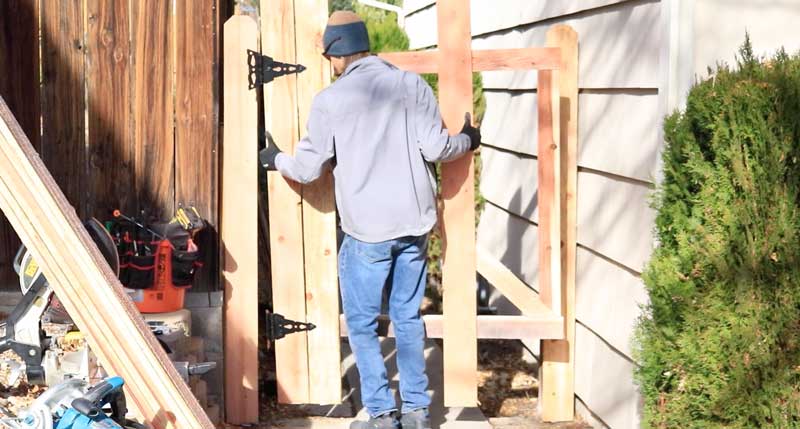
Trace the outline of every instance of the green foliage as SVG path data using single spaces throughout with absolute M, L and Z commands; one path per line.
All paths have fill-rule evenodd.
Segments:
M 353 0 L 331 0 L 329 3 L 329 11 L 331 12 L 340 10 L 353 11 L 354 7 Z
M 686 111 L 669 116 L 665 123 L 664 179 L 655 198 L 657 235 L 660 243 L 643 275 L 651 301 L 638 327 L 637 378 L 645 398 L 644 427 L 660 428 L 800 428 L 800 200 L 800 57 L 780 53 L 765 62 L 754 56 L 748 39 L 741 49 L 737 68 L 719 67 L 714 76 L 698 84 L 688 95 Z

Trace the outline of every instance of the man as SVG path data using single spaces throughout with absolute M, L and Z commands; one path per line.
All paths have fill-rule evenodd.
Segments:
M 468 113 L 461 134 L 450 137 L 444 128 L 436 100 L 431 89 L 418 75 L 402 71 L 369 53 L 369 41 L 365 23 L 353 12 L 336 12 L 331 15 L 323 37 L 325 57 L 330 60 L 338 79 L 314 98 L 307 126 L 308 135 L 298 143 L 294 157 L 281 153 L 272 140 L 260 154 L 260 161 L 267 169 L 276 169 L 287 178 L 303 183 L 315 181 L 327 166 L 333 167 L 336 200 L 344 237 L 339 250 L 339 272 L 342 302 L 352 348 L 360 375 L 362 400 L 370 415 L 368 422 L 353 422 L 351 429 L 395 429 L 400 423 L 404 429 L 423 429 L 431 427 L 427 409 L 431 400 L 427 392 L 424 355 L 424 326 L 420 316 L 420 307 L 426 285 L 428 234 L 437 222 L 435 178 L 432 163 L 454 160 L 480 144 L 480 131 L 471 126 Z M 389 387 L 376 329 L 385 286 L 388 290 L 389 312 L 395 330 L 403 417 L 398 422 L 396 401 Z

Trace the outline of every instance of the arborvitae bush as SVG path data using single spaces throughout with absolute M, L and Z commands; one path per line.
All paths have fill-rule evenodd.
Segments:
M 766 61 L 754 56 L 748 39 L 740 51 L 737 68 L 719 67 L 708 79 L 696 85 L 689 94 L 685 112 L 672 114 L 665 123 L 664 177 L 656 196 L 658 246 L 643 275 L 651 299 L 638 330 L 638 380 L 645 399 L 644 427 L 659 428 L 800 428 L 800 200 L 800 57 L 781 52 Z

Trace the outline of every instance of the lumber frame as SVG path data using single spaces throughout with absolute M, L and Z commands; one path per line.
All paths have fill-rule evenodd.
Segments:
M 224 64 L 225 80 L 224 111 L 225 119 L 222 165 L 222 194 L 221 215 L 222 273 L 224 284 L 225 409 L 226 421 L 236 424 L 258 423 L 259 417 L 258 368 L 258 293 L 258 238 L 256 233 L 258 209 L 258 171 L 257 150 L 258 110 L 256 92 L 248 90 L 248 76 L 247 49 L 257 50 L 258 34 L 256 22 L 248 16 L 234 15 L 224 25 L 225 37 Z
M 563 318 L 553 315 L 550 311 L 532 316 L 493 316 L 485 315 L 477 316 L 477 338 L 482 339 L 563 339 Z M 432 314 L 421 316 L 425 326 L 427 338 L 439 339 L 444 338 L 443 327 L 443 315 Z M 382 314 L 378 320 L 378 335 L 384 337 L 394 337 L 395 333 L 388 316 Z M 340 335 L 345 338 L 348 333 L 344 315 L 341 315 Z
M 155 339 L 97 248 L 84 229 L 80 220 L 37 154 L 4 101 L 0 97 L 0 207 L 26 246 L 33 254 L 60 299 L 80 330 L 87 334 L 88 343 L 109 373 L 123 376 L 129 398 L 150 425 L 157 429 L 168 428 L 197 428 L 210 429 L 214 427 Z
M 544 48 L 485 50 L 470 50 L 469 7 L 452 0 L 438 0 L 439 51 L 379 54 L 382 58 L 403 69 L 420 73 L 439 73 L 441 110 L 446 124 L 454 124 L 459 103 L 467 107 L 460 111 L 471 111 L 471 99 L 464 96 L 471 93 L 471 71 L 535 69 L 539 72 L 538 95 L 539 130 L 538 134 L 540 223 L 540 245 L 539 295 L 523 283 L 505 267 L 481 249 L 474 250 L 474 225 L 463 222 L 465 213 L 474 216 L 473 208 L 466 206 L 467 199 L 472 202 L 474 180 L 470 156 L 444 166 L 442 172 L 442 194 L 445 203 L 442 217 L 445 241 L 445 263 L 443 268 L 444 304 L 445 404 L 449 406 L 474 406 L 477 400 L 472 395 L 478 387 L 473 384 L 472 349 L 464 350 L 480 336 L 471 328 L 478 325 L 475 316 L 468 317 L 464 310 L 471 311 L 473 299 L 463 294 L 470 288 L 463 288 L 477 268 L 526 315 L 545 313 L 562 321 L 563 333 L 557 337 L 562 340 L 574 322 L 574 268 L 571 283 L 562 280 L 562 232 L 574 227 L 575 218 L 562 225 L 563 186 L 574 191 L 574 182 L 565 182 L 561 170 L 569 171 L 561 157 L 562 135 L 560 131 L 566 115 L 575 120 L 578 112 L 562 111 L 560 90 L 564 82 L 574 79 L 573 85 L 577 88 L 577 69 L 566 75 L 562 75 L 561 44 L 553 43 Z M 556 387 L 558 399 L 564 401 L 561 392 L 574 397 L 574 389 L 569 381 L 569 391 Z M 460 251 L 455 259 L 446 252 L 456 246 Z M 458 207 L 459 214 L 448 213 L 448 207 Z M 469 161 L 471 170 L 467 171 L 462 167 Z M 572 359 L 565 364 L 572 372 Z M 575 107 L 577 99 L 567 106 Z
M 558 25 L 551 28 L 547 34 L 547 46 L 560 48 L 562 53 L 562 64 L 557 82 L 561 101 L 558 115 L 561 132 L 558 140 L 561 147 L 560 165 L 561 169 L 560 179 L 562 190 L 560 197 L 561 236 L 562 240 L 560 254 L 562 272 L 560 282 L 560 311 L 564 318 L 564 340 L 542 340 L 542 358 L 539 395 L 542 419 L 549 422 L 574 420 L 575 410 L 574 368 L 575 356 L 575 297 L 577 234 L 577 168 L 578 144 L 578 35 L 570 26 Z
M 537 69 L 542 70 L 554 70 L 559 67 L 560 55 L 559 50 L 554 48 L 524 48 L 516 49 L 472 50 L 472 71 L 523 70 Z M 380 57 L 400 68 L 417 73 L 439 73 L 439 59 L 440 51 L 421 51 L 390 53 L 379 53 Z

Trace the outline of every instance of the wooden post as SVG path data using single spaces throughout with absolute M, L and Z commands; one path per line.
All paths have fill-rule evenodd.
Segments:
M 326 170 L 318 180 L 303 187 L 303 239 L 305 270 L 305 303 L 307 320 L 315 324 L 317 328 L 307 333 L 309 364 L 309 402 L 316 404 L 337 404 L 341 402 L 342 390 L 341 357 L 339 331 L 339 307 L 336 214 L 332 171 Z M 331 65 L 322 55 L 323 49 L 322 36 L 328 19 L 328 0 L 296 0 L 294 9 L 296 32 L 297 62 L 308 68 L 297 77 L 297 92 L 299 123 L 303 128 L 307 122 L 313 97 L 331 82 Z
M 476 280 L 474 183 L 473 155 L 469 153 L 460 159 L 442 165 L 442 196 L 444 203 L 441 215 L 444 244 L 443 255 L 444 373 L 444 401 L 446 406 L 475 406 L 477 402 L 477 303 L 475 290 Z M 439 0 L 437 4 L 439 37 L 439 91 L 441 112 L 445 123 L 452 135 L 461 131 L 465 112 L 472 112 L 472 58 L 469 2 L 461 0 Z
M 302 189 L 299 185 L 284 178 L 277 172 L 268 172 L 268 190 L 273 308 L 289 319 L 302 322 L 306 322 L 306 300 L 303 237 Z M 294 147 L 300 136 L 297 88 L 298 82 L 296 74 L 278 78 L 264 87 L 265 117 L 266 130 L 271 133 L 280 149 L 287 153 L 294 153 Z M 278 399 L 280 403 L 309 404 L 309 380 L 308 337 L 306 332 L 299 332 L 287 336 L 274 344 L 278 379 Z M 261 28 L 262 52 L 282 62 L 297 63 L 298 54 L 295 38 L 295 0 L 261 0 Z
M 86 334 L 90 347 L 110 374 L 118 374 L 125 379 L 127 393 L 132 404 L 154 428 L 198 428 L 209 429 L 213 426 L 124 291 L 120 283 L 87 233 L 76 213 L 49 173 L 4 102 L 0 97 L 0 207 L 42 268 L 49 282 L 80 330 Z
M 538 88 L 537 92 L 538 110 L 538 181 L 539 221 L 538 225 L 539 237 L 539 284 L 542 301 L 559 315 L 561 310 L 561 257 L 560 168 L 559 111 L 558 70 L 539 70 L 538 75 Z
M 547 32 L 547 46 L 560 47 L 562 56 L 562 67 L 559 74 L 561 146 L 561 216 L 562 220 L 561 231 L 562 240 L 561 257 L 561 313 L 564 318 L 564 340 L 543 340 L 542 345 L 542 354 L 540 400 L 542 419 L 548 422 L 574 420 L 575 303 L 577 196 L 578 112 L 578 35 L 570 26 L 556 25 Z
M 258 31 L 255 21 L 245 15 L 232 16 L 225 24 L 224 69 L 225 86 L 224 101 L 224 115 L 226 122 L 224 129 L 222 177 L 221 236 L 223 252 L 223 275 L 225 291 L 225 390 L 226 420 L 232 424 L 258 423 L 259 414 L 258 375 L 258 277 L 257 205 L 258 196 L 257 125 L 258 116 L 256 91 L 248 89 L 248 50 L 257 50 Z

